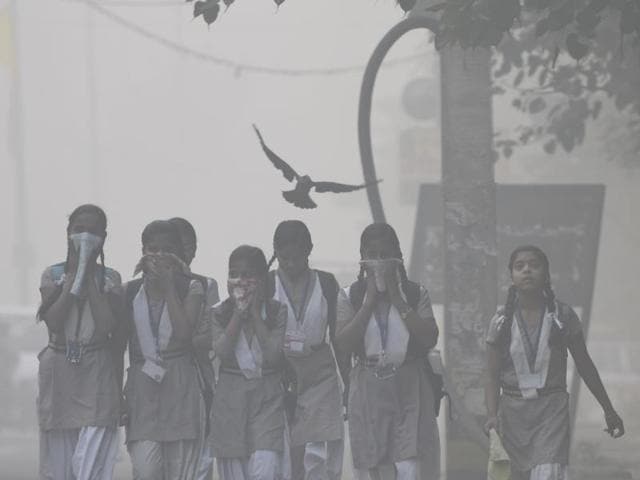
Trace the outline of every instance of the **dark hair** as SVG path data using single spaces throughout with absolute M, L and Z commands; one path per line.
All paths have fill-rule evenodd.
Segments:
M 304 248 L 307 255 L 312 251 L 313 245 L 310 233 L 305 223 L 299 220 L 286 220 L 279 223 L 274 234 L 273 243 L 274 253 L 268 264 L 269 270 L 277 257 L 275 251 L 287 245 L 293 244 Z
M 551 313 L 556 313 L 556 297 L 551 285 L 550 270 L 550 264 L 547 256 L 539 247 L 532 245 L 525 245 L 517 247 L 511 254 L 508 265 L 509 274 L 511 274 L 518 254 L 525 252 L 533 253 L 543 265 L 545 278 L 544 279 L 543 291 L 547 310 Z M 507 296 L 504 308 L 504 323 L 501 332 L 501 337 L 507 344 L 510 343 L 511 328 L 515 311 L 517 299 L 517 290 L 515 285 L 511 285 L 508 290 Z M 556 344 L 561 337 L 561 332 L 556 322 L 553 321 L 549 344 L 552 345 Z
M 156 235 L 168 235 L 172 244 L 175 248 L 176 254 L 181 260 L 185 261 L 184 249 L 179 230 L 177 226 L 167 220 L 155 220 L 148 224 L 144 229 L 141 236 L 141 241 L 144 248 Z
M 192 242 L 197 243 L 197 237 L 195 229 L 191 223 L 187 220 L 181 217 L 174 217 L 168 220 L 168 221 L 176 226 L 181 234 L 188 237 Z
M 268 266 L 265 255 L 261 249 L 257 247 L 248 245 L 241 245 L 233 250 L 229 258 L 229 268 L 231 264 L 239 260 L 246 260 L 253 269 L 260 275 L 265 277 L 268 273 Z
M 96 205 L 92 204 L 84 204 L 75 208 L 68 217 L 68 222 L 66 230 L 68 236 L 71 232 L 72 225 L 79 215 L 84 214 L 89 214 L 97 217 L 99 226 L 103 233 L 103 238 L 106 238 L 107 220 L 106 214 L 103 209 Z M 40 318 L 55 302 L 59 297 L 62 292 L 61 284 L 50 296 L 41 303 L 37 313 L 37 318 Z M 100 292 L 103 293 L 106 280 L 105 255 L 102 245 L 99 252 L 98 252 L 102 269 L 102 274 L 98 287 Z M 68 242 L 66 258 L 64 266 L 64 272 L 68 274 L 68 268 L 71 251 L 71 247 Z
M 380 222 L 369 224 L 363 231 L 360 238 L 360 258 L 364 260 L 364 252 L 367 245 L 374 240 L 380 239 L 390 244 L 395 257 L 403 261 L 403 255 L 398 237 L 392 226 L 386 223 Z M 362 265 L 356 280 L 358 287 L 354 292 L 355 295 L 364 297 L 366 291 L 365 276 L 365 269 Z M 406 293 L 409 281 L 407 273 L 403 262 L 400 265 L 400 270 L 402 289 Z M 356 298 L 355 300 L 361 303 L 362 298 Z
M 228 261 L 229 267 L 235 262 L 239 260 L 246 260 L 253 269 L 259 274 L 266 285 L 267 277 L 269 268 L 263 251 L 258 247 L 247 245 L 241 245 L 233 250 Z M 232 298 L 228 298 L 221 303 L 219 313 L 224 325 L 228 324 L 233 313 L 234 305 Z M 277 312 L 269 302 L 267 297 L 266 302 L 267 325 L 272 329 L 275 324 Z

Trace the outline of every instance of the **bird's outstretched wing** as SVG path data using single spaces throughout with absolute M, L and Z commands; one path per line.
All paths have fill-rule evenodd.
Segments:
M 346 193 L 356 191 L 381 182 L 383 180 L 375 180 L 377 181 L 358 185 L 351 185 L 343 184 L 332 182 L 314 182 L 315 191 L 318 193 Z
M 266 155 L 276 168 L 282 172 L 285 178 L 289 181 L 297 180 L 299 176 L 295 170 L 285 161 L 277 155 L 266 145 L 260 132 L 254 123 L 253 127 L 259 139 L 261 146 L 263 150 Z

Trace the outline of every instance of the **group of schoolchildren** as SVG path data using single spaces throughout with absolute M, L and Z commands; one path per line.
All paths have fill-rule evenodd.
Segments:
M 37 316 L 48 326 L 49 344 L 39 355 L 39 390 L 37 402 L 40 430 L 40 478 L 48 480 L 111 480 L 119 448 L 119 425 L 124 427 L 135 480 L 197 480 L 210 478 L 215 462 L 220 480 L 337 480 L 343 476 L 344 426 L 347 417 L 354 478 L 412 480 L 440 478 L 440 446 L 436 415 L 440 399 L 429 354 L 438 341 L 438 331 L 426 288 L 408 280 L 397 235 L 390 225 L 376 222 L 363 230 L 360 241 L 359 274 L 351 285 L 342 289 L 332 274 L 308 266 L 313 244 L 307 225 L 297 220 L 282 221 L 275 230 L 270 262 L 259 247 L 240 245 L 229 255 L 226 298 L 220 301 L 217 281 L 191 271 L 197 243 L 194 227 L 183 218 L 152 221 L 142 232 L 142 253 L 132 281 L 122 284 L 119 273 L 105 266 L 106 214 L 96 205 L 81 205 L 70 214 L 67 230 L 67 261 L 45 268 L 40 287 L 42 302 Z M 566 382 L 567 350 L 575 357 L 577 369 L 604 409 L 607 427 L 614 437 L 625 432 L 586 350 L 578 318 L 570 307 L 557 301 L 551 288 L 548 259 L 540 249 L 528 245 L 514 251 L 509 266 L 513 283 L 505 305 L 491 322 L 487 336 L 487 431 L 497 431 L 511 462 L 512 480 L 561 480 L 567 478 L 569 421 Z

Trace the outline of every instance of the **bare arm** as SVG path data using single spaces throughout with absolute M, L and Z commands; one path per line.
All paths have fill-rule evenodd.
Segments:
M 352 318 L 344 322 L 337 322 L 335 341 L 340 351 L 347 354 L 355 351 L 364 337 L 368 323 L 374 310 L 377 299 L 377 291 L 374 279 L 368 276 L 367 281 L 367 290 L 362 305 Z
M 583 335 L 578 335 L 570 342 L 568 347 L 575 362 L 578 372 L 591 392 L 603 409 L 609 433 L 616 438 L 624 435 L 624 429 L 622 421 L 614 409 L 597 370 L 588 352 Z
M 430 301 L 428 295 L 421 286 L 419 303 L 415 309 L 410 307 L 401 293 L 400 286 L 396 272 L 389 270 L 386 276 L 386 281 L 390 302 L 401 314 L 404 322 L 411 335 L 426 349 L 431 349 L 436 345 L 439 333 L 438 328 L 432 313 Z
M 164 288 L 164 298 L 172 326 L 173 334 L 175 338 L 185 342 L 190 342 L 192 337 L 193 329 L 192 323 L 187 313 L 186 302 L 184 303 L 179 299 L 174 281 L 170 281 Z
M 392 303 L 399 312 L 405 312 L 403 316 L 403 320 L 411 335 L 418 340 L 421 345 L 427 349 L 433 348 L 437 343 L 439 333 L 437 325 L 433 317 L 421 318 L 417 311 L 411 308 L 403 298 L 399 296 L 392 298 Z
M 61 292 L 57 299 L 47 310 L 42 313 L 41 318 L 46 324 L 50 331 L 61 334 L 64 330 L 64 324 L 70 313 L 71 308 L 76 298 L 70 292 L 75 275 L 71 274 L 66 276 Z M 56 291 L 58 287 L 53 284 L 43 284 L 40 289 L 42 302 L 46 302 Z
M 485 432 L 497 428 L 497 416 L 500 386 L 499 383 L 500 353 L 498 348 L 492 344 L 487 344 L 487 349 L 486 360 L 487 358 L 486 369 L 485 397 L 487 412 L 487 421 L 485 424 Z
M 102 336 L 106 336 L 114 330 L 117 324 L 117 320 L 106 292 L 100 292 L 97 286 L 94 273 L 90 271 L 87 278 L 87 290 L 88 300 L 95 323 L 96 331 Z
M 226 327 L 221 326 L 216 316 L 215 310 L 211 308 L 211 323 L 213 344 L 212 344 L 214 353 L 223 361 L 229 361 L 234 358 L 236 342 L 244 320 L 243 315 L 235 309 L 230 320 Z
M 337 332 L 336 341 L 340 351 L 347 352 L 351 352 L 355 351 L 358 345 L 362 340 L 364 336 L 368 322 L 373 312 L 374 306 L 373 302 L 363 302 L 363 304 L 352 319 Z

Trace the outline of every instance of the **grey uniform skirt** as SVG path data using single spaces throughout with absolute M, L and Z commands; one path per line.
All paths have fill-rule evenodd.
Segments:
M 190 354 L 166 360 L 167 371 L 161 383 L 157 383 L 142 372 L 142 363 L 135 363 L 129 367 L 125 392 L 129 417 L 129 423 L 127 427 L 127 442 L 142 440 L 161 441 L 194 440 L 199 438 L 201 426 L 201 391 L 199 386 L 195 364 Z
M 437 465 L 439 460 L 439 438 L 434 409 L 434 398 L 432 389 L 427 377 L 422 359 L 408 362 L 399 368 L 394 376 L 384 379 L 376 378 L 374 369 L 358 365 L 352 370 L 350 378 L 349 407 L 349 431 L 354 467 L 358 469 L 369 469 L 380 465 L 393 463 L 412 458 L 420 459 L 424 464 Z
M 499 412 L 499 428 L 501 439 L 512 463 L 512 468 L 522 471 L 527 471 L 538 465 L 553 463 L 567 465 L 569 457 L 569 412 L 568 403 L 569 395 L 565 392 L 557 392 L 534 399 L 526 399 L 504 395 L 500 397 Z
M 283 451 L 285 418 L 284 409 L 284 395 L 280 373 L 267 374 L 258 379 L 246 379 L 242 374 L 228 373 L 221 369 L 212 405 L 211 438 L 214 456 L 218 458 L 230 457 L 235 458 L 249 456 L 257 450 Z
M 343 437 L 343 430 L 342 393 L 336 365 L 331 348 L 326 343 L 307 357 L 293 357 L 288 359 L 296 373 L 298 389 L 297 404 L 293 422 L 290 426 L 291 430 L 291 446 L 299 446 L 311 442 L 322 442 L 336 440 Z

